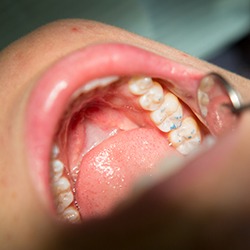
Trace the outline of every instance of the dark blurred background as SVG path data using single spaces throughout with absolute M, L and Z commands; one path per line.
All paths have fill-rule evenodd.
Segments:
M 0 50 L 16 39 L 40 26 L 56 19 L 69 18 L 78 18 L 91 19 L 114 25 L 157 41 L 164 43 L 193 55 L 211 62 L 244 76 L 250 78 L 250 0 L 128 0 L 124 1 L 112 0 L 43 0 L 39 1 L 35 0 L 0 0 Z

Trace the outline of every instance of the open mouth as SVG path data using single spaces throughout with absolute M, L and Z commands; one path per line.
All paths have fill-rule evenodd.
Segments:
M 42 76 L 32 94 L 27 113 L 27 143 L 31 169 L 35 184 L 42 195 L 44 201 L 61 219 L 73 222 L 83 221 L 93 217 L 104 216 L 112 211 L 116 205 L 124 200 L 131 193 L 131 188 L 142 175 L 154 175 L 160 160 L 166 156 L 170 158 L 174 156 L 184 158 L 198 148 L 206 136 L 211 134 L 218 135 L 222 132 L 218 128 L 214 129 L 212 119 L 205 126 L 201 118 L 210 106 L 208 100 L 202 96 L 202 108 L 198 105 L 197 92 L 200 81 L 205 73 L 132 46 L 119 44 L 105 44 L 92 46 L 74 53 L 62 59 L 54 65 Z

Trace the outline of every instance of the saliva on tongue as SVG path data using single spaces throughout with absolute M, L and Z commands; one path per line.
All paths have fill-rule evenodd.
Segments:
M 82 219 L 89 219 L 95 217 L 102 217 L 109 213 L 130 194 L 134 182 L 140 177 L 145 174 L 149 174 L 153 172 L 157 162 L 168 153 L 173 154 L 174 149 L 169 146 L 166 140 L 159 131 L 154 128 L 134 128 L 134 129 L 120 132 L 114 136 L 110 137 L 88 152 L 83 158 L 82 163 L 76 184 L 76 199 Z

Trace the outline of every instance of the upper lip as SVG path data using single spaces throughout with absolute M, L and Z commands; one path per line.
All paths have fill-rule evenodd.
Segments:
M 47 70 L 38 81 L 32 92 L 27 106 L 26 133 L 26 143 L 29 163 L 34 182 L 43 200 L 47 207 L 51 205 L 50 199 L 49 178 L 49 161 L 54 134 L 59 120 L 67 106 L 72 95 L 79 87 L 94 79 L 114 75 L 121 76 L 144 75 L 164 79 L 166 79 L 173 84 L 178 95 L 184 94 L 183 89 L 185 90 L 185 94 L 180 98 L 189 102 L 188 105 L 195 110 L 196 106 L 195 99 L 196 91 L 199 81 L 204 76 L 204 72 L 195 69 L 133 46 L 121 44 L 102 44 L 98 45 L 94 45 L 72 53 L 58 61 Z

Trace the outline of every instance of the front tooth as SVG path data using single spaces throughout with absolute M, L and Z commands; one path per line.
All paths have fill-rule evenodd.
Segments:
M 73 100 L 80 96 L 81 94 L 90 92 L 90 91 L 95 89 L 99 87 L 105 87 L 114 82 L 120 79 L 119 78 L 118 76 L 109 76 L 107 77 L 101 78 L 93 80 L 85 84 L 80 88 L 75 91 L 72 96 L 72 98 Z
M 172 146 L 176 148 L 181 154 L 186 155 L 188 154 L 200 145 L 201 139 L 201 135 L 198 126 L 196 122 L 192 117 L 188 117 L 183 120 L 182 125 L 178 129 L 174 130 L 169 133 L 169 141 L 171 142 Z
M 65 219 L 71 222 L 78 222 L 80 221 L 80 217 L 79 212 L 73 207 L 71 206 L 67 208 L 63 211 L 62 216 Z
M 162 86 L 158 83 L 157 82 L 153 82 L 153 86 L 143 95 L 140 97 L 139 102 L 142 108 L 145 110 L 153 111 L 159 108 L 163 101 L 164 95 Z
M 152 121 L 156 124 L 159 129 L 164 132 L 169 132 L 169 131 L 177 128 L 181 125 L 183 114 L 182 108 L 179 101 L 177 97 L 171 93 L 167 93 L 164 98 L 164 101 L 158 109 L 152 112 L 151 112 L 150 116 Z
M 72 192 L 70 191 L 66 192 L 64 192 L 59 194 L 56 198 L 57 202 L 57 211 L 60 213 L 64 211 L 73 201 L 74 197 Z
M 134 77 L 132 78 L 131 78 L 128 84 L 130 91 L 135 95 L 142 95 L 144 94 L 153 86 L 153 82 L 151 78 L 149 77 Z

